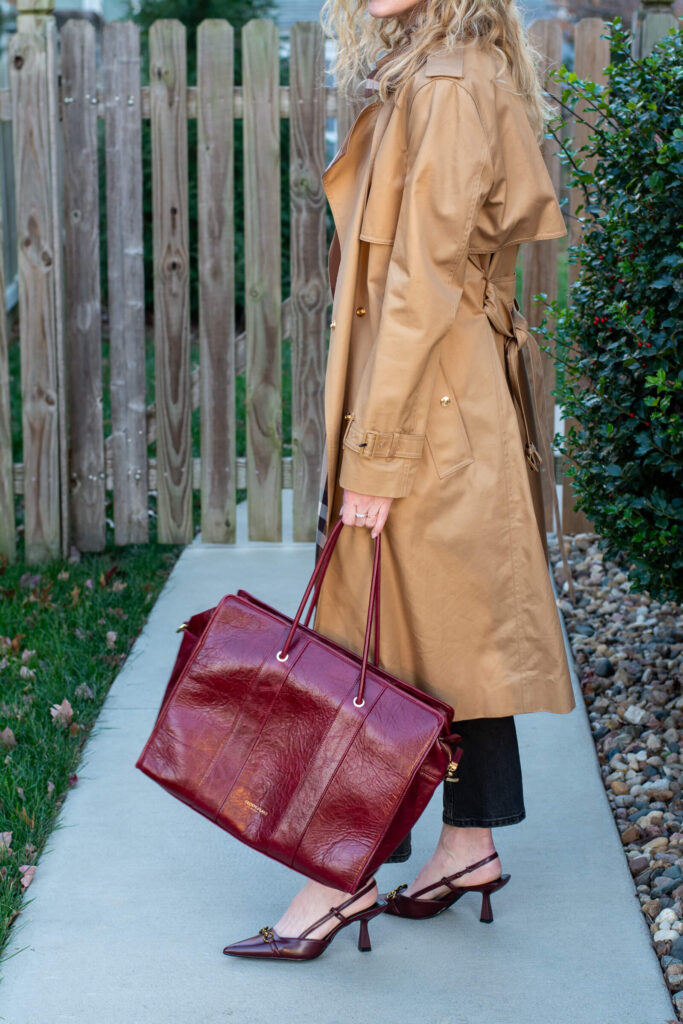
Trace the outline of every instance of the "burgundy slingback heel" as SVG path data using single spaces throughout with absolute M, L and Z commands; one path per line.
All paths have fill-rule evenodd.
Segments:
M 422 919 L 434 917 L 450 907 L 467 892 L 481 893 L 482 899 L 480 921 L 490 923 L 494 920 L 491 905 L 491 894 L 506 885 L 510 878 L 510 874 L 502 874 L 496 879 L 476 885 L 452 885 L 453 881 L 495 859 L 499 854 L 494 853 L 456 873 L 443 877 L 437 882 L 419 890 L 411 896 L 402 895 L 402 890 L 408 887 L 405 883 L 386 894 L 382 894 L 381 898 L 386 901 L 388 914 L 405 918 Z M 434 898 L 420 898 L 426 893 L 437 889 L 441 886 L 446 886 L 450 891 L 442 896 Z
M 318 957 L 325 951 L 339 931 L 356 921 L 360 923 L 358 949 L 363 952 L 371 951 L 368 922 L 386 910 L 388 905 L 381 899 L 370 907 L 345 917 L 341 912 L 371 890 L 375 884 L 374 877 L 363 889 L 338 906 L 331 908 L 329 912 L 296 937 L 284 937 L 279 935 L 270 927 L 263 927 L 256 936 L 226 946 L 223 951 L 225 955 L 262 959 L 309 960 Z M 309 934 L 335 916 L 341 922 L 325 936 L 319 939 L 306 938 Z

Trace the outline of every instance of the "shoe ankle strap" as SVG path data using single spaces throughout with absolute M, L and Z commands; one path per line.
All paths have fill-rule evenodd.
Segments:
M 345 909 L 372 890 L 376 883 L 374 876 L 365 886 L 340 905 L 331 908 L 329 912 L 305 930 L 299 937 L 302 939 L 317 928 L 333 917 L 337 917 L 342 922 L 346 922 L 347 918 L 342 915 L 341 911 Z
M 450 883 L 456 879 L 461 877 L 490 862 L 498 857 L 497 850 L 493 853 L 482 859 L 451 875 L 442 877 L 439 881 L 424 888 L 412 894 L 412 898 L 417 898 L 425 893 L 438 888 L 441 885 L 445 885 L 449 888 L 453 888 Z

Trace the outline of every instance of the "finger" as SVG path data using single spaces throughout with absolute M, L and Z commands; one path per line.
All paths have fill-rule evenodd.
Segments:
M 379 533 L 383 530 L 387 520 L 390 506 L 387 504 L 383 504 L 378 511 L 376 523 L 372 532 L 372 537 L 376 538 Z
M 342 507 L 341 514 L 344 525 L 355 525 L 358 520 L 354 517 L 355 506 L 350 503 L 345 502 Z
M 377 519 L 377 511 L 370 512 L 369 510 L 367 517 L 363 520 L 363 524 L 367 527 L 372 528 L 376 525 Z

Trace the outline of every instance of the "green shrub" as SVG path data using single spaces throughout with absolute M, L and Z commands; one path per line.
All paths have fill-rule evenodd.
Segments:
M 576 508 L 583 509 L 602 538 L 606 557 L 624 556 L 634 588 L 661 600 L 683 598 L 683 367 L 680 350 L 683 333 L 683 30 L 671 30 L 647 58 L 635 60 L 630 55 L 631 37 L 617 18 L 607 23 L 612 50 L 605 86 L 581 79 L 563 65 L 548 76 L 562 83 L 562 111 L 548 127 L 560 144 L 560 160 L 570 166 L 571 185 L 580 188 L 583 201 L 577 211 L 583 223 L 579 244 L 568 247 L 570 262 L 579 264 L 578 279 L 570 286 L 568 308 L 554 301 L 547 306 L 555 327 L 550 331 L 545 318 L 540 330 L 554 341 L 557 364 L 556 395 L 566 417 L 575 417 L 579 424 L 555 439 L 577 496 Z M 590 108 L 594 119 L 587 144 L 573 151 L 561 139 L 564 111 L 575 111 L 579 118 Z

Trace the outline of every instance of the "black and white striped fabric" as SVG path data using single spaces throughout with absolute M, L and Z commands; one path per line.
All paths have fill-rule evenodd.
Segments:
M 317 563 L 323 546 L 326 540 L 326 535 L 325 531 L 326 527 L 328 510 L 328 482 L 326 477 L 323 485 L 319 503 L 317 530 L 316 539 L 315 562 Z

